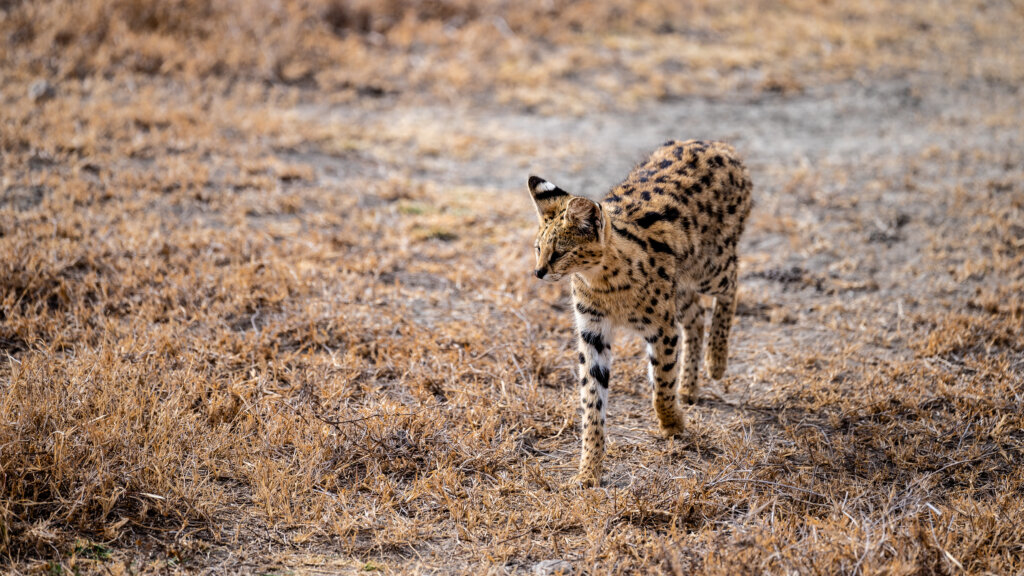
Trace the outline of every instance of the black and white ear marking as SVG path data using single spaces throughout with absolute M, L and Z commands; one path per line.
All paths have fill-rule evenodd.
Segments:
M 569 201 L 566 207 L 565 218 L 567 222 L 575 226 L 584 232 L 592 232 L 599 231 L 602 226 L 602 211 L 599 205 L 595 202 L 589 199 L 581 197 L 573 197 Z
M 547 181 L 537 176 L 530 176 L 528 182 L 529 187 L 535 201 L 540 201 L 568 195 L 566 191 Z
M 538 214 L 542 222 L 549 219 L 557 212 L 561 205 L 561 201 L 569 196 L 568 192 L 545 180 L 539 177 L 531 175 L 528 180 L 528 186 L 538 212 Z

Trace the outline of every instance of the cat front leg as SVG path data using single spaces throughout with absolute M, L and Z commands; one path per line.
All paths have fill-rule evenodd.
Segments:
M 580 400 L 582 412 L 582 446 L 580 468 L 574 482 L 590 487 L 599 485 L 605 452 L 606 440 L 605 427 L 611 364 L 612 329 L 609 321 L 596 311 L 582 304 L 577 306 L 576 318 L 577 322 Z

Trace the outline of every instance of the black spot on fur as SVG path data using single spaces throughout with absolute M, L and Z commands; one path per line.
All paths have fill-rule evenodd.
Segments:
M 585 314 L 597 317 L 603 317 L 603 314 L 598 310 L 589 307 L 578 301 L 575 306 L 576 310 L 582 314 Z
M 657 252 L 673 255 L 675 254 L 671 247 L 669 245 L 653 239 L 648 240 L 651 249 Z
M 669 206 L 663 212 L 649 211 L 642 217 L 636 221 L 636 224 L 646 229 L 655 223 L 662 220 L 673 221 L 679 218 L 680 214 L 677 208 Z
M 598 354 L 602 353 L 605 348 L 605 344 L 601 335 L 601 334 L 589 331 L 582 331 L 580 336 L 585 342 L 596 350 Z
M 613 225 L 612 228 L 614 232 L 627 239 L 637 244 L 642 248 L 646 248 L 646 243 L 642 240 L 627 230 Z M 627 263 L 628 266 L 631 263 Z
M 607 388 L 609 381 L 609 371 L 605 368 L 595 363 L 590 370 L 590 374 L 602 387 Z
M 601 398 L 600 397 L 596 400 L 595 407 L 597 411 L 598 411 L 602 410 L 603 406 L 603 402 Z
M 605 289 L 593 289 L 594 293 L 607 294 L 629 290 L 633 287 L 628 284 L 623 285 L 618 285 L 620 286 L 612 285 Z M 615 271 L 617 274 L 618 270 Z
M 661 367 L 662 371 L 668 372 L 672 370 L 675 366 L 676 362 L 672 362 L 666 364 Z

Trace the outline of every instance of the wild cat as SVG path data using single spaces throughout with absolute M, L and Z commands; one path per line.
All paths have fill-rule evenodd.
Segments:
M 664 435 L 682 433 L 685 419 L 676 398 L 692 403 L 695 399 L 704 326 L 699 294 L 713 295 L 715 302 L 707 356 L 708 371 L 712 379 L 721 379 L 726 369 L 729 333 L 736 306 L 737 278 L 737 245 L 752 205 L 750 176 L 731 146 L 722 142 L 667 141 L 599 203 L 570 193 L 543 179 L 532 175 L 527 182 L 541 222 L 535 241 L 537 277 L 552 282 L 571 274 L 571 291 L 578 334 L 580 394 L 583 416 L 583 443 L 579 472 L 574 481 L 589 487 L 599 485 L 605 449 L 605 427 L 613 334 L 618 327 L 639 333 L 647 342 L 653 405 Z

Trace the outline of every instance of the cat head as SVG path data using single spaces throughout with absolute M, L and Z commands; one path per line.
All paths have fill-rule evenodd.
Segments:
M 584 271 L 600 264 L 604 251 L 607 222 L 607 217 L 599 204 L 587 198 L 572 195 L 555 185 L 539 177 L 529 176 L 528 187 L 536 207 L 540 223 L 535 242 L 536 267 L 535 274 L 538 278 L 553 282 L 568 274 Z

